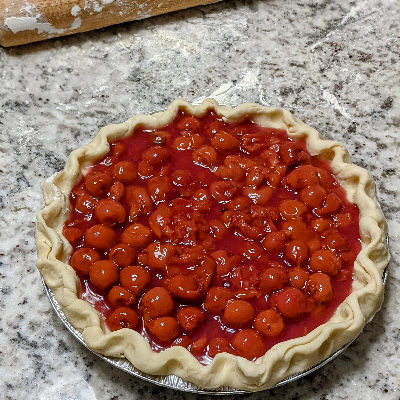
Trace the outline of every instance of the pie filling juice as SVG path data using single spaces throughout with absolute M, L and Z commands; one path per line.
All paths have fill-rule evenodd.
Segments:
M 185 347 L 203 364 L 208 364 L 217 353 L 228 352 L 254 361 L 277 343 L 305 335 L 328 320 L 351 291 L 354 260 L 361 248 L 358 230 L 358 208 L 347 201 L 345 191 L 334 178 L 328 162 L 307 153 L 305 141 L 289 139 L 285 131 L 261 127 L 248 120 L 238 123 L 226 123 L 212 111 L 199 119 L 181 112 L 169 126 L 156 130 L 137 127 L 131 137 L 111 144 L 109 155 L 87 169 L 84 179 L 70 192 L 71 214 L 62 231 L 74 248 L 69 262 L 80 278 L 82 286 L 81 297 L 90 303 L 103 315 L 110 330 L 125 328 L 135 329 L 148 340 L 153 350 L 158 351 L 177 345 Z

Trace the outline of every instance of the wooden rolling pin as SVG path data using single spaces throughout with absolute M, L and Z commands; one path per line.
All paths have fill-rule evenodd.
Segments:
M 0 0 L 0 45 L 7 47 L 29 43 L 66 35 L 93 30 L 104 27 L 129 21 L 142 19 L 161 14 L 214 2 L 219 0 Z

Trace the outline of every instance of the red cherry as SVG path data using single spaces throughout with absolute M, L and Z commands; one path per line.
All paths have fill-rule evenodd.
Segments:
M 346 238 L 342 235 L 339 233 L 330 233 L 325 239 L 323 243 L 325 247 L 326 245 L 329 249 L 339 251 L 344 251 L 348 250 L 348 242 Z
M 279 211 L 283 219 L 286 220 L 297 218 L 299 217 L 307 211 L 307 207 L 303 202 L 296 200 L 286 200 L 279 204 Z
M 140 223 L 136 223 L 129 226 L 122 232 L 121 239 L 122 242 L 130 245 L 135 248 L 145 247 L 149 242 L 151 238 L 151 232 L 149 228 Z
M 304 289 L 307 281 L 308 281 L 309 277 L 309 273 L 307 271 L 300 267 L 296 267 L 294 268 L 288 272 L 289 277 L 291 286 L 300 290 Z
M 253 360 L 264 355 L 266 351 L 265 343 L 260 334 L 256 331 L 252 329 L 243 329 L 243 330 L 236 332 L 233 337 L 231 342 L 233 347 L 237 352 L 239 356 L 246 358 L 249 360 Z
M 185 130 L 191 130 L 193 131 L 199 128 L 200 126 L 200 122 L 198 118 L 191 116 L 186 116 L 182 118 L 177 124 L 178 129 L 182 131 Z
M 281 291 L 272 295 L 271 299 L 273 307 L 277 309 L 284 318 L 296 319 L 304 315 L 307 309 L 307 298 L 301 290 L 291 287 L 286 287 Z
M 207 337 L 203 336 L 198 339 L 195 340 L 190 346 L 189 351 L 195 356 L 201 356 L 205 352 L 207 345 L 208 341 Z
M 272 187 L 266 185 L 264 186 L 259 186 L 261 187 L 256 189 L 247 187 L 243 189 L 243 193 L 249 197 L 255 205 L 263 206 L 267 205 L 268 201 L 270 200 L 274 193 L 275 189 Z
M 98 225 L 93 226 L 86 231 L 85 236 L 85 242 L 86 246 L 92 247 L 101 250 L 108 250 L 112 248 L 115 244 L 116 240 L 116 235 L 113 229 L 104 225 Z
M 63 235 L 68 241 L 71 245 L 77 245 L 83 236 L 85 232 L 85 231 L 79 228 L 72 226 L 67 226 L 63 228 Z
M 165 198 L 168 193 L 170 189 L 170 182 L 168 177 L 164 176 L 155 176 L 147 179 L 147 188 L 150 195 L 154 203 L 157 204 L 165 200 Z
M 191 174 L 189 170 L 177 170 L 171 173 L 171 180 L 172 184 L 178 187 L 185 188 L 187 188 L 191 183 Z
M 121 270 L 120 275 L 120 283 L 123 287 L 131 292 L 136 296 L 139 296 L 150 281 L 150 274 L 146 268 L 139 266 L 129 266 Z
M 87 214 L 91 214 L 97 202 L 97 200 L 92 197 L 88 194 L 87 193 L 83 193 L 76 198 L 75 209 L 79 212 L 86 215 Z
M 268 309 L 270 310 L 265 310 L 260 312 L 257 316 L 255 320 L 254 326 L 256 330 L 266 337 L 276 337 L 281 334 L 285 327 L 284 321 L 279 313 L 272 309 Z
M 147 319 L 152 319 L 164 316 L 168 316 L 172 314 L 174 307 L 174 302 L 169 292 L 165 288 L 161 287 L 154 287 L 145 293 L 141 301 L 141 307 L 145 307 L 144 313 Z
M 174 298 L 181 300 L 188 301 L 196 301 L 200 300 L 204 297 L 205 293 L 200 289 L 197 281 L 195 276 L 179 274 L 174 276 L 166 281 L 166 288 Z
M 99 172 L 90 172 L 85 178 L 85 186 L 88 192 L 92 195 L 98 197 L 102 195 L 105 190 L 111 187 L 113 180 L 111 176 L 105 173 Z
M 217 165 L 218 156 L 216 151 L 213 147 L 205 145 L 197 149 L 192 152 L 192 158 L 195 163 L 201 166 L 207 167 L 211 169 L 215 168 Z
M 136 257 L 136 253 L 135 249 L 130 246 L 130 245 L 122 243 L 120 243 L 112 248 L 109 253 L 109 260 L 114 262 L 116 264 L 121 268 L 127 267 L 133 263 Z
M 151 147 L 143 153 L 142 157 L 144 161 L 148 161 L 152 166 L 158 166 L 162 164 L 166 161 L 167 161 L 170 155 L 170 154 L 169 150 L 165 147 L 159 146 L 155 146 Z
M 200 135 L 194 134 L 185 134 L 185 136 L 180 136 L 175 139 L 172 146 L 178 150 L 180 151 L 191 150 L 195 150 L 200 147 L 203 143 L 203 139 Z
M 154 212 L 150 214 L 148 221 L 149 226 L 152 231 L 157 238 L 160 239 L 163 237 L 169 237 L 172 235 L 173 231 L 170 225 L 171 223 L 171 218 L 172 214 L 171 209 L 166 203 L 161 203 Z
M 308 256 L 308 249 L 306 244 L 301 240 L 294 240 L 286 244 L 286 247 L 285 252 L 286 256 L 289 260 L 294 262 L 297 266 L 301 265 L 307 260 Z
M 134 329 L 139 325 L 139 317 L 135 311 L 130 308 L 126 307 L 120 307 L 113 311 L 113 313 L 107 318 L 106 322 L 112 332 L 123 328 Z
M 318 250 L 311 255 L 309 264 L 311 271 L 316 272 L 322 272 L 327 274 L 332 277 L 336 276 L 341 268 L 342 268 L 342 264 L 341 259 L 336 256 L 332 251 L 328 250 Z
M 138 173 L 142 179 L 148 178 L 154 175 L 154 168 L 150 163 L 150 162 L 146 160 L 143 160 L 139 162 L 138 167 Z
M 107 296 L 108 299 L 111 305 L 114 307 L 128 306 L 132 304 L 135 300 L 135 296 L 130 292 L 124 288 L 120 286 L 117 285 L 112 287 Z
M 105 199 L 103 200 L 99 200 L 95 208 L 95 215 L 98 221 L 102 224 L 111 227 L 117 224 L 125 222 L 126 213 L 125 208 L 121 204 L 114 200 L 110 199 Z
M 349 213 L 344 213 L 342 214 L 337 214 L 335 217 L 336 222 L 338 227 L 344 228 L 348 227 L 352 223 L 353 219 L 352 215 Z
M 171 136 L 169 132 L 162 130 L 159 130 L 155 131 L 150 134 L 152 143 L 158 145 L 166 145 L 170 137 Z
M 316 237 L 311 240 L 307 241 L 306 245 L 310 253 L 312 253 L 320 249 L 322 245 L 320 239 L 317 237 Z
M 247 133 L 242 136 L 241 141 L 241 149 L 247 153 L 254 153 L 259 151 L 264 148 L 267 144 L 268 142 L 264 134 L 254 133 Z
M 263 256 L 264 252 L 262 247 L 259 243 L 252 241 L 246 241 L 243 246 L 242 252 L 243 256 L 250 260 L 255 260 L 259 259 Z
M 235 137 L 228 133 L 223 131 L 219 132 L 217 132 L 213 138 L 211 140 L 211 145 L 218 151 L 222 153 L 231 152 L 235 150 L 239 147 L 239 142 Z
M 292 172 L 287 175 L 285 180 L 289 187 L 293 189 L 301 189 L 310 186 L 314 186 L 319 185 L 320 179 L 318 173 L 318 169 L 311 165 L 304 165 L 294 169 Z
M 331 225 L 333 221 L 331 219 L 323 218 L 317 218 L 311 221 L 311 225 L 315 231 L 320 233 L 323 232 L 329 228 L 330 228 Z
M 125 187 L 121 182 L 117 181 L 111 186 L 111 187 L 108 193 L 107 192 L 107 197 L 108 197 L 116 201 L 120 201 L 124 195 L 125 193 Z
M 211 252 L 211 256 L 214 260 L 216 262 L 217 268 L 216 270 L 218 275 L 225 275 L 231 271 L 234 267 L 236 267 L 239 261 L 239 257 L 232 254 L 232 253 L 228 254 L 228 252 L 224 250 L 217 250 L 212 253 Z
M 106 290 L 110 288 L 118 282 L 119 278 L 119 273 L 117 265 L 116 265 L 110 261 L 106 260 L 102 260 L 96 262 L 92 264 L 89 274 L 90 280 L 93 284 L 95 286 L 101 290 Z
M 152 320 L 147 324 L 147 328 L 156 339 L 161 342 L 170 342 L 177 338 L 179 331 L 178 323 L 176 319 L 172 317 L 162 317 Z
M 226 204 L 226 209 L 230 210 L 239 211 L 247 209 L 251 207 L 252 206 L 252 202 L 250 198 L 246 196 L 238 196 L 236 197 L 235 197 L 230 201 Z
M 129 214 L 129 221 L 132 222 L 136 221 L 139 215 L 143 214 L 147 214 L 152 209 L 153 205 L 151 197 L 146 188 L 147 187 L 143 187 L 132 185 L 126 187 L 126 199 L 130 207 Z
M 218 132 L 223 130 L 225 126 L 224 122 L 220 120 L 216 120 L 212 122 L 211 123 L 205 131 L 208 136 L 212 136 Z
M 289 165 L 304 163 L 303 164 L 310 162 L 310 156 L 308 152 L 303 148 L 302 143 L 298 142 L 289 142 L 284 144 L 280 148 L 279 153 L 282 160 L 284 164 Z
M 218 202 L 223 203 L 228 201 L 232 199 L 238 189 L 238 187 L 236 183 L 232 181 L 228 181 L 224 180 L 225 181 L 215 181 L 211 183 L 210 188 L 210 192 L 213 198 Z
M 93 249 L 87 248 L 80 248 L 72 255 L 70 260 L 70 264 L 75 270 L 79 275 L 87 276 L 93 263 L 101 260 L 99 253 Z
M 226 307 L 224 311 L 223 317 L 223 321 L 229 325 L 238 328 L 242 328 L 248 325 L 253 321 L 255 314 L 254 308 L 248 301 L 244 300 L 234 300 L 229 302 Z
M 306 241 L 310 239 L 314 234 L 308 227 L 306 223 L 300 218 L 292 219 L 283 222 L 281 229 L 285 234 L 289 238 L 293 240 L 299 240 Z
M 327 194 L 327 192 L 322 186 L 318 185 L 313 185 L 315 186 L 309 186 L 305 188 L 303 188 L 300 192 L 300 198 L 303 203 L 312 208 L 320 207 L 322 205 L 326 198 Z
M 201 188 L 196 191 L 192 196 L 194 204 L 194 209 L 199 210 L 206 211 L 210 209 L 211 200 L 211 196 L 207 189 Z
M 229 300 L 233 298 L 233 293 L 229 289 L 221 287 L 211 287 L 207 293 L 204 303 L 204 307 L 207 311 L 218 314 L 222 313 L 225 307 Z
M 283 251 L 285 247 L 286 238 L 286 234 L 282 231 L 273 231 L 275 232 L 268 233 L 263 242 L 263 246 L 266 251 L 273 253 L 279 253 Z
M 289 284 L 289 279 L 288 275 L 283 267 L 278 264 L 278 265 L 267 268 L 263 273 L 260 280 L 259 287 L 262 291 L 262 292 L 266 294 L 270 294 L 277 291 L 282 289 Z
M 224 238 L 228 232 L 227 228 L 225 226 L 222 221 L 216 220 L 213 220 L 209 221 L 209 230 L 212 236 L 218 240 L 220 240 Z
M 341 210 L 342 206 L 342 202 L 338 195 L 334 193 L 329 193 L 326 198 L 325 202 L 323 206 L 315 210 L 316 213 L 321 216 L 323 215 L 327 215 L 336 213 Z
M 205 319 L 204 312 L 200 309 L 196 307 L 189 306 L 183 308 L 178 311 L 176 318 L 181 328 L 187 332 L 192 332 L 197 329 L 200 325 L 204 323 Z
M 112 143 L 110 147 L 110 154 L 114 156 L 120 156 L 125 150 L 125 146 L 120 142 L 114 142 L 116 143 Z
M 235 352 L 227 339 L 221 337 L 217 337 L 212 339 L 211 339 L 208 346 L 208 353 L 210 357 L 214 358 L 217 354 L 222 353 L 236 354 L 235 353 Z
M 137 177 L 137 170 L 132 162 L 128 161 L 120 161 L 114 166 L 113 170 L 113 174 L 114 176 L 117 180 L 125 185 L 132 184 L 135 180 Z
M 176 252 L 176 247 L 169 243 L 163 244 L 158 242 L 154 242 L 148 246 L 145 250 L 147 257 L 147 264 L 150 269 L 160 270 L 164 270 L 167 266 L 170 261 L 170 259 L 174 256 Z
M 331 283 L 331 279 L 328 274 L 322 273 L 313 273 L 310 277 L 306 285 L 306 290 L 314 299 L 318 303 L 324 303 L 331 300 L 333 296 L 333 292 Z

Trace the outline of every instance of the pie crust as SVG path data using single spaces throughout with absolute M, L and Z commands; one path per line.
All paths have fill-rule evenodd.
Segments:
M 37 265 L 47 286 L 51 289 L 68 321 L 81 332 L 85 342 L 91 349 L 106 356 L 127 358 L 136 368 L 148 374 L 159 375 L 176 375 L 203 388 L 212 388 L 227 386 L 240 390 L 257 391 L 266 389 L 289 376 L 307 370 L 327 358 L 358 335 L 382 305 L 384 288 L 382 278 L 389 259 L 389 255 L 386 241 L 387 226 L 376 196 L 374 183 L 370 174 L 362 168 L 352 164 L 347 150 L 339 142 L 322 140 L 318 132 L 296 118 L 287 110 L 251 104 L 243 104 L 235 108 L 219 105 L 212 99 L 205 100 L 201 105 L 195 106 L 178 98 L 163 112 L 147 115 L 136 115 L 123 123 L 102 128 L 93 142 L 71 153 L 63 171 L 52 176 L 43 185 L 45 208 L 37 214 L 36 242 L 38 255 Z M 338 308 L 330 320 L 316 328 L 305 336 L 277 344 L 254 362 L 241 357 L 225 353 L 217 354 L 210 365 L 203 365 L 185 348 L 176 346 L 159 353 L 152 351 L 148 342 L 137 331 L 126 329 L 110 332 L 99 313 L 87 302 L 79 298 L 80 282 L 75 272 L 68 262 L 73 248 L 62 234 L 63 225 L 70 213 L 69 195 L 72 189 L 81 179 L 84 168 L 97 162 L 109 152 L 109 143 L 129 137 L 137 125 L 152 129 L 160 128 L 172 123 L 179 109 L 198 118 L 213 109 L 228 122 L 238 122 L 248 118 L 261 126 L 287 130 L 289 138 L 305 138 L 309 154 L 328 160 L 336 178 L 345 189 L 349 201 L 355 203 L 359 209 L 359 229 L 362 246 L 354 264 L 352 292 Z

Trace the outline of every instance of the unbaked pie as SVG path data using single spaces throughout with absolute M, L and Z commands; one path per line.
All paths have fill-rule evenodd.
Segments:
M 219 106 L 213 99 L 196 106 L 177 99 L 164 112 L 133 117 L 124 123 L 103 128 L 92 143 L 71 153 L 64 170 L 50 178 L 44 185 L 45 208 L 38 213 L 37 233 L 38 267 L 70 323 L 81 332 L 89 348 L 107 356 L 125 357 L 138 369 L 148 374 L 165 375 L 173 374 L 204 388 L 224 386 L 251 391 L 264 390 L 291 375 L 312 367 L 355 338 L 380 307 L 383 299 L 383 273 L 389 258 L 386 242 L 386 224 L 375 195 L 375 187 L 371 177 L 364 169 L 351 164 L 347 151 L 340 143 L 322 140 L 317 132 L 294 117 L 286 110 L 247 104 L 235 108 Z

